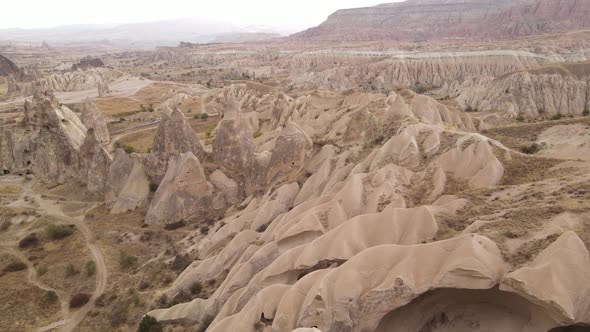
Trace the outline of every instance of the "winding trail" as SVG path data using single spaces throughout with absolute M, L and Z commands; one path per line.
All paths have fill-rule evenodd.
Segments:
M 97 243 L 94 235 L 88 226 L 85 221 L 85 215 L 101 203 L 94 202 L 84 202 L 91 204 L 82 215 L 72 217 L 64 213 L 58 199 L 51 199 L 38 193 L 33 190 L 33 180 L 27 184 L 23 185 L 24 191 L 15 203 L 30 206 L 31 201 L 27 202 L 24 201 L 25 196 L 31 198 L 35 205 L 34 209 L 40 214 L 55 218 L 59 224 L 63 224 L 67 225 L 72 224 L 81 232 L 85 239 L 86 244 L 90 251 L 92 258 L 96 265 L 96 285 L 89 302 L 81 308 L 72 312 L 69 309 L 69 305 L 65 292 L 53 289 L 42 283 L 39 279 L 35 268 L 25 255 L 15 249 L 16 243 L 13 242 L 0 244 L 0 251 L 4 251 L 16 257 L 27 265 L 28 270 L 27 279 L 33 285 L 44 290 L 54 290 L 59 296 L 61 307 L 61 311 L 64 319 L 36 329 L 38 332 L 56 329 L 60 331 L 73 331 L 93 307 L 97 298 L 103 294 L 106 288 L 108 274 L 106 265 L 104 255 Z

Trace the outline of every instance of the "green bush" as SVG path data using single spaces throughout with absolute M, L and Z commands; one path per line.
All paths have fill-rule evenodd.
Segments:
M 197 281 L 192 284 L 190 290 L 193 295 L 197 295 L 201 293 L 202 289 L 202 285 L 201 283 Z
M 122 269 L 127 269 L 131 267 L 137 263 L 138 259 L 138 258 L 132 255 L 130 255 L 123 251 L 121 251 L 119 257 L 119 263 Z
M 203 120 L 207 120 L 209 116 L 208 115 L 207 113 L 202 113 L 201 115 L 200 113 L 200 118 Z
M 123 149 L 127 154 L 131 154 L 135 152 L 136 152 L 135 148 L 131 146 L 127 145 L 123 145 Z
M 89 277 L 94 275 L 96 271 L 96 265 L 94 261 L 87 261 L 84 267 L 86 275 Z
M 470 113 L 474 112 L 478 112 L 478 109 L 476 108 L 470 107 L 472 106 L 467 106 L 467 109 L 466 107 L 465 112 Z
M 263 135 L 264 134 L 260 131 L 257 131 L 253 133 L 253 138 L 255 139 Z
M 65 275 L 66 277 L 70 277 L 76 275 L 78 272 L 75 268 L 73 264 L 68 264 L 66 267 Z
M 13 262 L 9 264 L 4 268 L 4 272 L 16 272 L 21 271 L 27 269 L 27 265 L 25 263 L 18 261 L 20 262 Z
M 46 297 L 49 302 L 54 302 L 58 299 L 58 295 L 52 290 L 48 290 L 46 294 Z
M 558 120 L 562 119 L 563 115 L 558 113 L 559 114 L 556 114 L 549 119 L 553 120 Z
M 540 151 L 541 147 L 539 144 L 535 143 L 534 143 L 527 146 L 525 146 L 521 148 L 521 152 L 522 152 L 526 154 L 534 154 Z
M 520 115 L 516 117 L 516 120 L 520 122 L 522 122 L 526 119 L 521 115 Z
M 83 293 L 77 293 L 70 299 L 70 303 L 69 304 L 70 308 L 79 308 L 85 305 L 90 299 L 90 295 Z
M 163 331 L 162 327 L 161 326 L 155 318 L 148 315 L 145 315 L 142 319 L 138 327 L 137 332 L 159 332 Z
M 74 233 L 73 232 L 73 227 L 69 226 L 51 224 L 46 227 L 46 232 L 49 238 L 53 240 L 62 239 L 69 236 Z
M 37 272 L 38 276 L 41 276 L 47 273 L 48 272 L 48 268 L 46 266 L 42 266 L 38 268 Z

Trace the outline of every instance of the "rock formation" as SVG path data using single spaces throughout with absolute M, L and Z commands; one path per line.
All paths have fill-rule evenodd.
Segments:
M 107 83 L 101 80 L 101 81 L 98 82 L 97 85 L 98 96 L 101 98 L 107 97 L 111 92 Z
M 72 65 L 72 71 L 81 70 L 85 70 L 91 68 L 96 68 L 105 67 L 104 63 L 101 59 L 97 58 L 87 57 L 83 57 L 79 62 Z
M 108 144 L 110 141 L 110 136 L 107 125 L 106 121 L 103 114 L 97 109 L 95 102 L 88 98 L 83 106 L 81 118 L 84 125 L 89 129 L 94 129 L 94 133 L 96 137 L 101 144 Z
M 19 69 L 17 65 L 7 58 L 1 55 L 0 56 L 0 76 L 7 76 L 16 75 L 19 71 Z
M 112 214 L 118 214 L 133 210 L 145 203 L 146 204 L 150 190 L 148 178 L 141 162 L 129 155 L 120 148 L 115 153 L 114 157 L 109 169 L 106 185 L 105 201 L 107 206 Z
M 103 146 L 103 144 L 97 137 L 94 128 L 89 128 L 84 142 L 80 148 L 80 177 L 85 180 L 89 192 L 104 195 L 111 159 L 109 154 Z
M 156 133 L 153 144 L 152 152 L 156 154 L 162 154 L 167 156 L 181 154 L 190 152 L 201 160 L 205 157 L 205 152 L 196 134 L 182 113 L 179 109 L 175 109 L 171 114 L 163 119 L 160 124 Z
M 319 26 L 294 35 L 293 38 L 300 38 L 330 41 L 377 40 L 384 40 L 388 39 L 410 41 L 430 40 L 454 37 L 463 37 L 504 39 L 587 28 L 588 23 L 585 17 L 590 11 L 590 4 L 584 1 L 550 0 L 473 0 L 458 2 L 439 0 L 408 0 L 403 2 L 384 4 L 372 7 L 340 10 L 329 16 L 327 20 Z
M 151 203 L 145 219 L 146 224 L 171 224 L 183 220 L 189 220 L 198 216 L 204 219 L 204 214 L 200 215 L 197 213 L 206 211 L 210 206 L 212 197 L 212 187 L 205 177 L 203 169 L 197 157 L 190 152 L 188 152 L 170 160 L 166 174 L 155 195 Z

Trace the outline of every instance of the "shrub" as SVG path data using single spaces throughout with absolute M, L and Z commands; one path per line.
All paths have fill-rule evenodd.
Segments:
M 83 293 L 77 293 L 70 299 L 70 303 L 69 304 L 70 308 L 79 308 L 85 305 L 90 299 L 90 295 Z
M 25 263 L 18 261 L 20 262 L 13 262 L 9 264 L 5 267 L 3 271 L 6 272 L 16 272 L 21 271 L 27 269 L 27 265 Z
M 136 151 L 134 147 L 127 145 L 123 145 L 123 149 L 127 154 L 131 154 L 135 152 Z
M 37 272 L 38 276 L 41 276 L 47 273 L 48 272 L 48 268 L 46 266 L 42 266 L 38 268 Z
M 123 251 L 121 251 L 119 257 L 119 263 L 122 269 L 127 269 L 131 267 L 137 263 L 138 258 L 132 255 L 130 255 Z
M 263 135 L 264 134 L 260 131 L 257 131 L 253 133 L 253 138 L 255 139 Z
M 51 224 L 47 226 L 46 230 L 48 237 L 52 239 L 53 240 L 62 239 L 69 236 L 73 233 L 73 227 L 69 226 Z
M 154 193 L 155 192 L 156 192 L 159 186 L 158 185 L 158 184 L 151 183 L 150 182 L 149 187 L 150 192 Z
M 562 114 L 558 113 L 559 114 L 556 114 L 549 119 L 554 120 L 558 120 L 562 119 L 563 115 L 562 117 Z
M 0 226 L 0 231 L 4 231 L 8 230 L 8 229 L 11 225 L 12 224 L 11 221 L 7 220 L 5 220 Z
M 96 271 L 96 265 L 94 261 L 87 261 L 84 268 L 87 276 L 89 277 L 94 275 Z
M 526 154 L 534 154 L 540 151 L 541 148 L 539 144 L 535 143 L 534 143 L 527 146 L 525 146 L 521 148 L 521 152 L 525 153 Z
M 190 290 L 193 295 L 197 295 L 201 293 L 202 289 L 202 285 L 199 281 L 195 282 L 191 285 Z
M 138 294 L 135 289 L 132 288 L 128 291 L 135 306 L 138 306 L 140 304 L 140 300 Z
M 74 264 L 69 264 L 66 266 L 65 275 L 66 277 L 70 277 L 76 275 L 78 272 L 73 265 Z
M 516 120 L 520 122 L 522 122 L 526 119 L 521 115 L 520 115 L 516 117 Z
M 206 132 L 206 138 L 211 138 L 213 130 L 214 130 L 214 127 L 209 127 Z
M 584 116 L 589 116 L 590 114 L 590 110 L 587 109 L 583 111 L 582 114 Z
M 46 297 L 49 302 L 55 302 L 58 298 L 57 294 L 52 290 L 48 290 L 46 294 Z
M 201 234 L 206 235 L 207 235 L 209 231 L 209 227 L 206 225 L 205 225 L 201 227 L 200 230 Z
M 23 249 L 28 247 L 37 245 L 39 241 L 36 235 L 36 233 L 31 233 L 24 238 L 19 241 L 19 248 Z
M 142 319 L 138 327 L 137 332 L 159 332 L 163 331 L 162 327 L 161 326 L 155 318 L 148 315 L 145 315 Z
M 208 115 L 207 113 L 202 113 L 201 115 L 200 113 L 200 118 L 203 120 L 207 120 L 209 116 Z
M 472 106 L 467 106 L 467 109 L 466 107 L 465 112 L 469 113 L 474 112 L 478 112 L 478 109 L 476 108 L 470 107 Z
M 167 223 L 164 227 L 165 230 L 175 230 L 183 227 L 186 225 L 184 220 L 180 220 L 180 221 L 174 223 L 168 224 Z

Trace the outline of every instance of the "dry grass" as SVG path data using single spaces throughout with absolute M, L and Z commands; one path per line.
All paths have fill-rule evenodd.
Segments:
M 155 135 L 157 129 L 152 129 L 150 130 L 146 130 L 139 132 L 130 134 L 122 138 L 118 141 L 120 144 L 130 146 L 134 148 L 137 152 L 141 152 L 146 153 L 152 148 Z
M 140 105 L 143 104 L 146 106 L 150 103 L 142 102 L 129 98 L 110 98 L 106 99 L 96 99 L 95 103 L 100 111 L 107 116 L 114 117 L 119 114 L 140 110 Z

